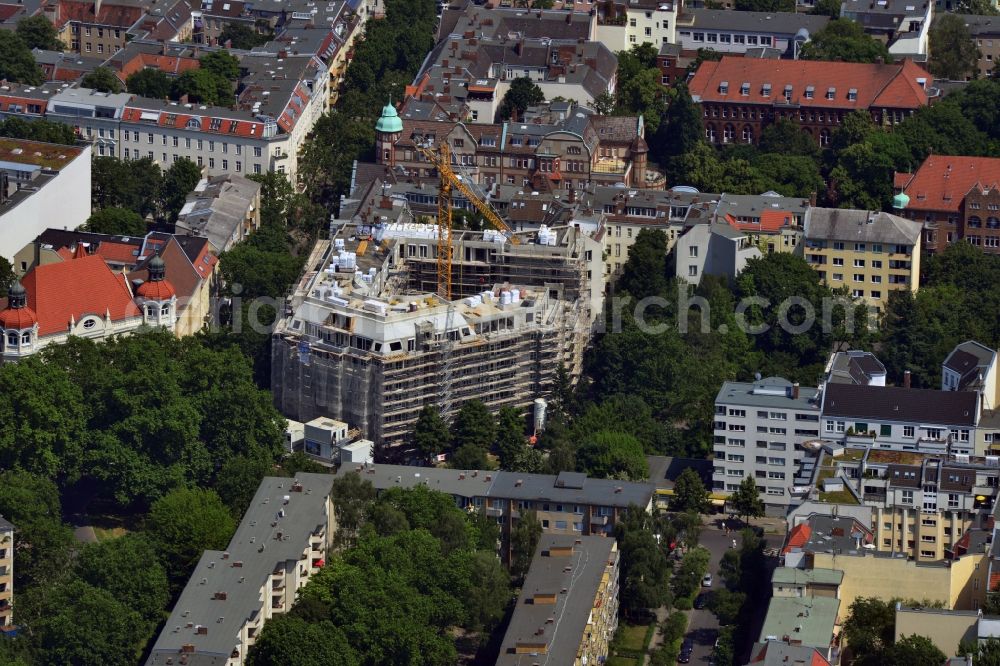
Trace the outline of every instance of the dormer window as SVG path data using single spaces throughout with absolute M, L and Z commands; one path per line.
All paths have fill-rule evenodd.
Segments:
M 750 82 L 745 82 L 741 84 L 740 94 L 743 96 L 749 96 L 750 90 Z
M 728 92 L 728 85 L 729 85 L 727 81 L 724 81 L 719 84 L 719 93 L 724 95 L 729 93 Z
M 765 83 L 762 87 L 762 95 L 766 97 L 770 96 L 771 94 L 771 84 L 769 83 Z
M 835 98 L 836 92 L 836 88 L 834 87 L 829 87 L 826 94 L 826 99 L 829 100 L 834 100 Z
M 851 101 L 856 101 L 857 99 L 857 89 L 851 88 L 848 92 L 848 100 Z
M 791 101 L 793 88 L 791 84 L 787 84 L 784 88 L 784 97 L 787 103 Z
M 815 90 L 814 86 L 811 86 L 811 85 L 806 87 L 805 91 L 805 95 L 806 99 L 813 99 Z

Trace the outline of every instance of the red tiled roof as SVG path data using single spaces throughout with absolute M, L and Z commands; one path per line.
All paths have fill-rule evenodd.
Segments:
M 153 125 L 154 121 L 142 118 L 143 114 L 156 114 L 155 124 L 164 127 L 170 127 L 185 128 L 190 120 L 196 119 L 200 126 L 200 131 L 223 135 L 256 138 L 263 138 L 264 132 L 264 124 L 256 121 L 242 120 L 236 120 L 224 117 L 220 118 L 200 114 L 196 105 L 192 108 L 179 105 L 168 110 L 152 109 L 144 109 L 134 106 L 126 106 L 123 112 L 122 120 L 126 122 L 148 122 Z M 219 119 L 218 129 L 212 129 L 212 119 Z
M 143 14 L 143 9 L 137 5 L 116 5 L 106 1 L 99 4 L 91 2 L 80 2 L 72 0 L 60 0 L 58 6 L 58 18 L 55 26 L 60 27 L 71 21 L 77 21 L 83 23 L 107 25 L 123 28 L 129 28 L 140 19 Z M 95 6 L 100 6 L 100 12 L 95 15 Z
M 811 527 L 806 523 L 801 523 L 793 528 L 789 534 L 786 544 L 781 552 L 786 555 L 794 548 L 802 548 L 808 541 L 811 535 Z
M 994 572 L 990 574 L 988 590 L 992 592 L 1000 590 L 1000 572 Z
M 62 247 L 55 251 L 63 260 L 69 260 L 74 259 L 73 252 L 70 248 L 66 247 Z
M 140 52 L 122 64 L 120 74 L 122 78 L 126 78 L 133 73 L 149 68 L 157 69 L 165 73 L 178 75 L 190 70 L 197 69 L 200 65 L 198 59 L 191 57 L 185 57 L 150 53 Z
M 133 265 L 139 262 L 139 258 L 136 253 L 138 248 L 135 245 L 108 241 L 101 241 L 97 247 L 96 252 L 107 262 L 111 262 L 129 265 Z
M 716 62 L 704 61 L 689 84 L 690 93 L 697 101 L 784 105 L 786 85 L 791 85 L 791 104 L 807 108 L 866 109 L 872 106 L 901 109 L 914 109 L 928 104 L 928 94 L 916 79 L 933 80 L 931 75 L 910 61 L 904 60 L 902 64 L 874 64 L 797 60 L 760 60 L 726 56 Z M 742 83 L 749 83 L 748 95 L 741 95 Z M 833 100 L 826 99 L 829 88 L 835 88 Z M 856 90 L 856 99 L 848 99 L 851 89 Z M 812 97 L 807 97 L 807 86 L 813 86 Z M 765 96 L 763 84 L 770 84 L 770 91 Z M 727 83 L 726 93 L 722 92 L 722 83 Z
M 783 228 L 792 226 L 794 223 L 794 216 L 790 213 L 777 210 L 768 210 L 762 212 L 760 216 L 760 223 L 746 222 L 739 222 L 730 214 L 726 214 L 725 219 L 730 226 L 741 231 L 756 232 L 768 232 L 772 233 L 780 231 Z
M 894 178 L 893 185 L 894 189 L 900 189 L 905 188 L 908 183 L 913 176 L 913 174 L 908 172 L 894 172 Z
M 137 296 L 147 299 L 160 301 L 164 300 L 168 300 L 175 296 L 176 292 L 169 280 L 164 279 L 162 280 L 144 282 L 136 291 Z
M 926 210 L 958 212 L 963 198 L 977 183 L 989 188 L 1000 183 L 1000 158 L 931 155 L 923 162 L 904 189 L 905 194 L 910 198 L 906 210 Z
M 109 312 L 112 322 L 141 315 L 122 276 L 111 271 L 99 255 L 90 255 L 85 257 L 35 267 L 25 275 L 22 281 L 28 296 L 28 305 L 37 313 L 40 336 L 66 331 L 72 319 L 78 322 L 88 314 L 102 318 Z
M 0 21 L 6 21 L 15 15 L 25 7 L 23 5 L 13 4 L 0 4 Z
M 33 310 L 29 307 L 21 308 L 8 308 L 0 311 L 0 328 L 15 329 L 25 329 L 33 327 L 37 321 L 37 316 Z

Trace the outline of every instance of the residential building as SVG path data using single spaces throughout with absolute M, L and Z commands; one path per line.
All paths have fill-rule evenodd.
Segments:
M 178 216 L 175 226 L 175 233 L 192 236 L 201 236 L 208 239 L 217 255 L 227 251 L 246 238 L 248 234 L 260 227 L 261 184 L 238 174 L 228 174 L 201 179 L 187 199 Z
M 928 34 L 933 18 L 934 4 L 933 0 L 880 0 L 876 2 L 861 0 L 844 0 L 841 4 L 840 16 L 861 24 L 866 33 L 887 44 L 889 54 L 896 58 L 911 56 L 925 61 L 929 53 L 928 42 Z
M 733 11 L 718 9 L 685 9 L 677 21 L 677 42 L 683 50 L 692 51 L 707 49 L 726 54 L 743 55 L 747 50 L 762 47 L 776 49 L 787 57 L 794 58 L 811 36 L 823 29 L 830 20 L 828 16 L 813 15 L 790 12 L 763 12 Z
M 953 610 L 905 606 L 902 602 L 896 604 L 895 615 L 895 637 L 897 641 L 905 637 L 915 635 L 926 637 L 946 655 L 955 654 L 960 643 L 978 643 L 978 627 L 983 618 L 981 610 Z
M 844 383 L 871 386 L 886 386 L 886 368 L 876 356 L 869 352 L 857 350 L 851 350 L 832 353 L 823 374 L 827 383 Z
M 215 303 L 211 297 L 215 292 L 218 258 L 207 239 L 193 236 L 178 236 L 157 232 L 138 237 L 118 236 L 48 229 L 14 256 L 15 273 L 22 276 L 35 267 L 72 260 L 78 253 L 99 256 L 113 273 L 126 273 L 133 290 L 149 279 L 148 263 L 158 254 L 165 266 L 165 276 L 175 290 L 177 299 L 174 331 L 178 338 L 196 333 L 215 316 Z
M 791 528 L 783 551 L 786 566 L 807 570 L 840 571 L 843 577 L 838 589 L 839 601 L 845 612 L 858 597 L 873 597 L 887 601 L 903 598 L 939 603 L 946 608 L 974 609 L 985 597 L 987 570 L 987 555 L 982 548 L 945 561 L 919 560 L 897 553 L 879 550 L 874 532 L 853 518 L 814 514 Z
M 867 445 L 873 448 L 934 453 L 974 454 L 974 432 L 980 421 L 979 396 L 974 392 L 957 392 L 903 387 L 858 385 L 842 383 L 828 383 L 821 390 L 823 437 L 849 445 Z
M 964 240 L 988 253 L 1000 255 L 1000 158 L 931 155 L 925 159 L 915 173 L 895 173 L 895 184 L 902 194 L 894 201 L 898 214 L 924 224 L 924 245 L 929 252 L 942 250 L 951 243 Z
M 687 68 L 693 62 L 694 58 L 684 53 L 679 44 L 665 43 L 660 46 L 657 61 L 657 66 L 660 70 L 660 83 L 665 87 L 671 87 L 676 84 L 685 82 L 687 78 Z
M 91 214 L 91 147 L 68 146 L 0 137 L 0 228 L 4 229 L 0 237 L 0 257 L 13 261 L 16 253 L 53 223 L 61 224 L 63 228 L 73 230 L 84 224 Z
M 14 578 L 14 539 L 15 527 L 0 515 L 0 631 L 6 631 L 13 627 L 13 600 L 14 588 L 13 584 Z
M 712 492 L 731 494 L 747 476 L 754 478 L 766 504 L 775 507 L 786 507 L 793 502 L 793 495 L 802 493 L 796 489 L 803 461 L 814 455 L 803 445 L 820 437 L 820 412 L 819 393 L 816 388 L 803 388 L 784 379 L 772 377 L 749 383 L 725 382 L 716 397 L 713 447 L 715 462 L 712 478 Z
M 265 477 L 225 551 L 207 550 L 202 555 L 145 662 L 146 666 L 188 663 L 211 663 L 223 666 L 237 666 L 244 663 L 248 652 L 266 622 L 275 615 L 287 612 L 297 598 L 298 592 L 325 564 L 325 554 L 331 546 L 335 525 L 334 509 L 330 494 L 334 477 L 327 474 L 299 473 L 295 478 Z
M 406 105 L 400 118 L 392 104 L 385 106 L 376 127 L 376 163 L 392 168 L 405 177 L 427 182 L 438 182 L 436 170 L 416 148 L 416 141 L 446 142 L 459 172 L 473 182 L 486 187 L 505 183 L 542 192 L 558 189 L 583 189 L 591 184 L 615 185 L 621 183 L 634 187 L 644 187 L 648 177 L 647 161 L 648 147 L 644 138 L 645 129 L 642 117 L 616 117 L 596 115 L 588 109 L 570 106 L 547 122 L 486 124 L 466 123 L 447 120 L 411 120 Z
M 126 36 L 128 41 L 142 40 L 160 42 L 190 42 L 193 34 L 193 8 L 197 3 L 192 0 L 168 0 L 161 2 L 154 1 L 147 7 L 143 16 L 127 31 Z M 84 37 L 84 47 L 87 42 Z
M 910 220 L 883 212 L 825 208 L 812 208 L 805 214 L 804 233 L 804 252 L 806 261 L 817 270 L 824 283 L 834 289 L 847 287 L 853 299 L 863 299 L 875 312 L 883 309 L 891 291 L 916 291 L 919 285 L 920 273 L 921 225 Z
M 771 577 L 772 597 L 824 597 L 839 598 L 839 589 L 845 575 L 842 571 L 816 568 L 807 569 L 783 566 L 775 569 Z M 808 526 L 805 522 L 798 527 Z
M 10 287 L 6 303 L 0 302 L 0 328 L 3 332 L 2 361 L 9 362 L 30 355 L 51 344 L 62 344 L 71 335 L 92 339 L 104 339 L 113 335 L 129 334 L 142 326 L 162 326 L 173 332 L 176 324 L 177 300 L 175 289 L 165 277 L 164 262 L 155 256 L 148 265 L 149 280 L 133 289 L 125 275 L 112 272 L 99 255 L 87 255 L 84 247 L 80 246 L 71 260 L 34 267 L 21 280 Z
M 124 83 L 130 75 L 145 69 L 156 69 L 172 77 L 178 76 L 186 72 L 200 67 L 199 58 L 209 51 L 184 43 L 178 43 L 139 41 L 131 41 L 127 45 L 104 61 L 103 65 L 115 71 L 120 80 Z
M 610 642 L 618 624 L 620 560 L 616 540 L 585 536 L 543 535 L 540 539 L 501 645 L 497 666 L 517 666 L 526 659 L 542 655 L 553 663 L 578 666 L 599 663 L 607 659 Z
M 126 34 L 146 13 L 153 3 L 149 0 L 103 0 L 97 3 L 86 2 L 81 0 L 60 0 L 44 6 L 44 14 L 56 28 L 60 39 L 69 50 L 85 55 L 112 55 L 127 44 Z
M 979 57 L 974 74 L 981 78 L 986 78 L 992 75 L 995 65 L 1000 59 L 1000 20 L 995 16 L 987 15 L 957 14 L 964 22 L 979 50 Z M 954 3 L 950 0 L 945 0 L 946 9 L 951 10 Z M 945 15 L 940 13 L 939 18 Z
M 625 51 L 639 44 L 648 43 L 657 48 L 662 44 L 676 44 L 676 30 L 682 7 L 682 2 L 651 0 L 618 0 L 614 2 L 595 3 L 596 17 L 595 40 L 601 42 L 614 52 Z
M 484 512 L 500 524 L 502 540 L 509 547 L 510 528 L 518 522 L 522 511 L 534 511 L 544 533 L 579 537 L 593 535 L 613 536 L 615 527 L 629 506 L 635 506 L 648 512 L 652 511 L 655 487 L 652 483 L 590 478 L 581 473 L 562 472 L 557 475 L 519 473 L 502 471 L 460 470 L 376 463 L 345 465 L 333 471 L 335 475 L 357 473 L 370 482 L 379 493 L 395 487 L 408 488 L 420 485 L 451 495 L 459 508 Z
M 677 278 L 696 284 L 706 275 L 722 276 L 733 279 L 742 271 L 750 259 L 762 257 L 760 250 L 750 242 L 749 237 L 733 225 L 726 223 L 694 224 L 678 238 L 674 247 L 675 259 L 675 273 Z
M 957 345 L 942 363 L 942 376 L 941 389 L 945 391 L 977 391 L 981 393 L 983 409 L 994 410 L 998 407 L 997 403 L 998 387 L 997 352 L 973 340 L 968 340 Z
M 889 64 L 869 64 L 798 60 L 764 60 L 723 56 L 721 61 L 704 61 L 688 85 L 692 98 L 701 108 L 707 141 L 716 144 L 739 143 L 757 143 L 764 128 L 779 119 L 793 120 L 821 146 L 827 146 L 831 136 L 848 113 L 857 110 L 868 111 L 877 125 L 892 126 L 928 104 L 931 97 L 932 76 L 910 60 Z
M 257 30 L 256 23 L 257 19 L 252 10 L 252 4 L 241 0 L 230 0 L 226 2 L 218 2 L 214 0 L 202 0 L 192 13 L 193 26 L 192 39 L 196 44 L 215 45 L 223 46 L 219 39 L 224 29 L 229 25 L 240 26 L 253 30 Z
M 333 241 L 319 241 L 306 265 L 310 268 L 297 287 L 287 309 L 291 313 L 276 324 L 272 349 L 272 390 L 277 408 L 299 422 L 325 415 L 358 426 L 382 450 L 404 444 L 424 404 L 437 404 L 447 418 L 467 400 L 480 399 L 493 411 L 507 405 L 526 408 L 552 388 L 558 368 L 563 365 L 574 382 L 581 372 L 583 353 L 603 303 L 603 277 L 600 244 L 576 228 L 566 227 L 517 233 L 517 245 L 496 231 L 453 233 L 452 301 L 443 300 L 438 293 L 437 228 L 431 225 L 413 224 L 370 227 L 344 226 Z
M 105 57 L 84 57 L 72 52 L 52 51 L 33 48 L 32 54 L 37 64 L 41 67 L 46 81 L 52 82 L 67 83 L 73 82 L 105 63 Z
M 806 648 L 812 648 L 830 663 L 837 663 L 839 659 L 839 643 L 838 638 L 841 622 L 840 617 L 841 609 L 846 610 L 848 606 L 836 597 L 772 597 L 769 603 L 758 643 L 769 645 L 793 642 Z
M 774 640 L 768 640 L 762 643 L 755 643 L 751 649 L 751 659 L 745 666 L 786 666 L 790 664 L 797 666 L 830 666 L 831 662 L 823 655 L 827 651 L 794 643 Z M 797 640 L 790 637 L 789 641 Z
M 449 120 L 477 123 L 494 123 L 503 98 L 515 78 L 527 77 L 541 89 L 547 99 L 572 99 L 587 107 L 600 95 L 615 92 L 617 77 L 617 59 L 612 49 L 593 38 L 589 14 L 563 11 L 516 11 L 488 8 L 470 4 L 463 10 L 451 10 L 443 16 L 438 43 L 405 93 L 406 97 L 432 105 Z M 460 11 L 460 16 L 445 20 L 453 11 Z

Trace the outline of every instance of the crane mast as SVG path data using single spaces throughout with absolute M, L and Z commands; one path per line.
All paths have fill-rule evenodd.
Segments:
M 437 169 L 439 176 L 437 280 L 438 294 L 447 301 L 452 300 L 452 265 L 453 255 L 452 230 L 452 197 L 453 189 L 459 192 L 480 212 L 490 225 L 503 234 L 506 239 L 515 245 L 520 242 L 513 230 L 493 209 L 487 202 L 483 201 L 455 171 L 451 163 L 451 155 L 447 143 L 442 143 L 435 146 L 432 142 L 421 137 L 414 137 L 414 146 Z

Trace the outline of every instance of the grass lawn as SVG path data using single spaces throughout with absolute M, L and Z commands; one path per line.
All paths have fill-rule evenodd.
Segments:
M 637 666 L 641 663 L 637 659 L 629 657 L 616 656 L 609 656 L 605 666 Z
M 825 492 L 819 492 L 819 501 L 825 503 L 848 504 L 858 505 L 859 503 L 852 493 L 846 490 L 841 491 Z
M 618 647 L 625 650 L 631 650 L 640 652 L 645 650 L 646 646 L 646 638 L 649 625 L 623 625 L 619 627 L 618 632 L 621 637 Z
M 99 542 L 120 537 L 128 533 L 127 529 L 123 527 L 113 527 L 107 528 L 94 526 L 95 535 Z

